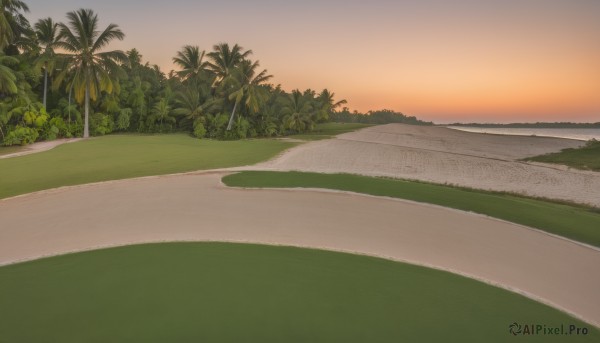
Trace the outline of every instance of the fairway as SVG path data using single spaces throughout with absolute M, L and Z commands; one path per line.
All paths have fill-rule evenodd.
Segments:
M 265 139 L 230 141 L 199 140 L 183 134 L 171 135 L 118 135 L 95 138 L 79 142 L 62 145 L 49 151 L 15 158 L 0 159 L 0 198 L 8 197 L 57 187 L 128 178 L 248 165 L 271 158 L 286 149 L 292 147 L 294 143 Z
M 501 342 L 513 339 L 507 328 L 514 322 L 552 325 L 569 324 L 588 327 L 590 332 L 585 338 L 592 341 L 600 336 L 597 330 L 556 310 L 513 293 L 449 273 L 371 257 L 297 248 L 219 243 L 166 243 L 115 248 L 54 257 L 0 268 L 0 341 L 5 342 L 263 342 L 437 342 L 441 341 L 470 342 Z M 541 342 L 559 341 L 557 336 L 539 336 L 530 341 Z
M 379 196 L 386 196 L 433 204 L 478 213 L 532 227 L 598 247 L 600 247 L 600 212 L 596 209 L 561 204 L 510 195 L 474 190 L 469 190 L 446 186 L 410 181 L 369 177 L 346 174 L 330 174 L 291 172 L 247 171 L 223 177 L 223 181 L 227 186 L 244 187 L 285 188 L 321 188 L 355 192 Z

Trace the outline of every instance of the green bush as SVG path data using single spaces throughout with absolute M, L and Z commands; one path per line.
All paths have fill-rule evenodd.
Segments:
M 131 109 L 122 109 L 119 114 L 116 121 L 116 129 L 119 130 L 125 130 L 129 128 L 130 124 L 130 117 L 132 112 Z
M 193 133 L 195 137 L 200 138 L 204 138 L 207 132 L 207 131 L 203 124 L 202 120 L 195 120 L 194 125 L 194 129 Z
M 249 133 L 250 123 L 244 118 L 238 117 L 230 131 L 226 131 L 223 138 L 228 139 L 243 139 L 247 138 Z
M 114 128 L 114 122 L 112 118 L 108 115 L 100 113 L 94 113 L 90 118 L 90 131 L 93 136 L 99 136 L 107 134 L 112 132 Z
M 43 107 L 39 110 L 32 106 L 26 110 L 23 114 L 23 120 L 26 125 L 38 128 L 42 128 L 50 118 L 46 111 Z
M 32 143 L 36 141 L 39 135 L 38 130 L 28 127 L 18 126 L 11 130 L 5 138 L 3 143 L 5 146 L 18 145 L 26 145 Z
M 205 118 L 205 126 L 207 130 L 207 136 L 211 138 L 223 138 L 228 121 L 228 115 L 223 113 L 215 115 L 207 114 Z
M 587 141 L 585 147 L 588 148 L 594 149 L 595 148 L 600 148 L 600 141 L 595 139 L 590 139 L 592 140 Z
M 53 140 L 59 138 L 69 137 L 70 133 L 67 126 L 62 118 L 58 117 L 55 117 L 50 119 L 42 129 L 41 134 L 42 138 L 46 140 Z

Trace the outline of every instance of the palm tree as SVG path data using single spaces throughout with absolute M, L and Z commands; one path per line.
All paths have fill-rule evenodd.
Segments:
M 100 52 L 114 39 L 123 40 L 124 35 L 117 25 L 111 24 L 103 31 L 97 31 L 98 23 L 98 17 L 92 10 L 82 9 L 66 14 L 69 21 L 69 26 L 63 23 L 59 24 L 60 30 L 59 40 L 55 46 L 68 52 L 64 56 L 67 60 L 66 68 L 55 78 L 58 84 L 70 74 L 72 78 L 72 83 L 76 98 L 80 103 L 84 101 L 85 107 L 84 131 L 83 138 L 89 137 L 89 112 L 90 100 L 96 100 L 102 90 L 111 94 L 115 85 L 114 78 L 119 69 L 118 62 L 127 63 L 127 58 L 125 53 L 119 50 L 104 52 Z
M 257 74 L 257 69 L 259 66 L 259 60 L 253 63 L 248 60 L 243 60 L 238 67 L 234 70 L 232 80 L 232 86 L 235 90 L 229 96 L 229 100 L 235 100 L 234 107 L 228 123 L 227 130 L 231 130 L 236 110 L 239 103 L 245 98 L 244 104 L 249 111 L 254 113 L 258 112 L 260 104 L 266 97 L 264 88 L 260 86 L 274 76 L 268 75 L 266 69 Z
M 18 64 L 18 59 L 13 57 L 4 55 L 4 53 L 0 52 L 0 93 L 9 94 L 16 94 L 18 91 L 17 81 L 17 77 L 14 72 L 9 66 Z
M 245 59 L 252 54 L 252 50 L 248 50 L 244 52 L 242 47 L 236 44 L 231 49 L 227 43 L 221 43 L 213 46 L 213 52 L 208 53 L 208 56 L 211 60 L 208 65 L 209 69 L 216 75 L 215 85 L 223 82 L 226 78 L 230 76 L 232 70 Z
M 202 87 L 204 86 L 194 84 L 177 93 L 175 101 L 178 107 L 174 111 L 175 114 L 183 116 L 190 121 L 194 121 L 200 117 L 202 117 L 219 104 L 219 100 L 210 97 L 210 91 L 205 88 L 209 86 Z
M 47 105 L 47 93 L 48 75 L 53 72 L 56 61 L 56 55 L 54 49 L 54 47 L 58 41 L 58 23 L 56 23 L 50 18 L 46 18 L 44 19 L 40 19 L 34 26 L 37 39 L 42 48 L 42 52 L 36 62 L 36 67 L 42 67 L 44 71 L 44 82 L 43 105 L 46 109 Z
M 314 126 L 314 122 L 312 118 L 314 113 L 314 107 L 307 94 L 302 94 L 299 90 L 295 90 L 290 94 L 285 97 L 281 108 L 281 112 L 284 116 L 284 124 L 287 129 L 299 132 L 309 129 L 310 130 Z
M 137 49 L 134 48 L 126 52 L 128 58 L 131 66 L 132 67 L 141 65 L 142 57 L 142 56 Z
M 317 100 L 320 104 L 319 115 L 319 120 L 327 120 L 330 114 L 338 108 L 348 102 L 344 99 L 336 102 L 334 98 L 336 94 L 325 89 L 318 95 Z
M 29 23 L 22 12 L 30 12 L 28 7 L 22 0 L 0 0 L 0 50 L 2 50 L 12 43 L 22 34 L 26 32 L 30 29 Z
M 162 98 L 159 102 L 156 103 L 151 112 L 152 114 L 148 117 L 149 125 L 153 125 L 157 120 L 160 124 L 160 128 L 162 131 L 163 124 L 164 122 L 175 123 L 176 119 L 171 116 L 173 112 L 170 107 L 166 98 Z
M 182 51 L 177 52 L 177 56 L 173 58 L 173 63 L 181 67 L 183 69 L 177 72 L 178 76 L 185 80 L 196 77 L 202 72 L 209 66 L 209 62 L 204 60 L 205 55 L 205 51 L 200 52 L 198 46 L 193 46 L 187 45 L 183 47 Z
M 149 90 L 150 86 L 149 82 L 142 81 L 140 77 L 137 76 L 132 79 L 132 86 L 129 95 L 127 99 L 127 103 L 134 111 L 137 116 L 140 126 L 143 121 L 147 111 L 146 98 L 145 94 Z

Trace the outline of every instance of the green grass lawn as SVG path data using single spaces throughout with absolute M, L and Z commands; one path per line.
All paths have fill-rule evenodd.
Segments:
M 293 135 L 289 136 L 291 138 L 295 138 L 305 140 L 318 140 L 327 139 L 340 134 L 354 131 L 371 126 L 373 126 L 368 124 L 352 123 L 323 123 L 316 126 L 315 130 L 309 133 Z
M 0 145 L 0 156 L 6 155 L 22 151 L 26 149 L 25 147 L 21 146 L 11 146 L 5 147 L 7 146 Z
M 15 158 L 0 159 L 0 198 L 68 185 L 74 185 L 109 180 L 192 171 L 197 170 L 229 167 L 253 164 L 270 158 L 295 144 L 277 140 L 259 139 L 251 140 L 229 141 L 200 140 L 181 134 L 171 135 L 117 135 L 95 138 L 84 141 L 62 145 L 48 151 Z
M 600 141 L 589 141 L 584 147 L 578 148 L 572 148 L 564 149 L 560 152 L 547 154 L 533 157 L 524 160 L 548 163 L 563 164 L 574 168 L 586 170 L 600 171 Z
M 439 205 L 466 211 L 470 211 L 528 226 L 595 246 L 600 247 L 600 210 L 550 202 L 504 194 L 456 188 L 447 186 L 401 180 L 368 177 L 346 174 L 327 174 L 292 172 L 271 172 L 249 171 L 225 176 L 222 181 L 228 186 L 247 187 L 266 187 L 291 188 L 296 187 L 332 189 L 399 198 Z
M 553 342 L 565 337 L 549 336 L 514 337 L 509 334 L 509 325 L 514 322 L 588 327 L 587 337 L 570 337 L 578 341 L 598 341 L 600 331 L 559 311 L 516 294 L 450 273 L 371 257 L 298 248 L 219 243 L 165 243 L 123 247 L 59 256 L 0 268 L 0 342 L 345 342 L 508 342 L 525 340 L 529 342 Z

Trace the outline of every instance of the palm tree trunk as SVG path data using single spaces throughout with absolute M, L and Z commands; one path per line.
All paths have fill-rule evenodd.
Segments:
M 69 97 L 68 102 L 69 100 L 68 115 L 68 122 L 70 125 L 71 121 L 71 99 L 72 89 L 72 85 L 69 90 Z
M 89 103 L 90 99 L 89 88 L 89 82 L 86 82 L 85 97 L 85 112 L 84 127 L 84 131 L 83 138 L 89 138 Z
M 232 125 L 235 114 L 236 109 L 238 104 L 238 101 L 236 101 L 231 115 L 230 118 L 227 128 L 227 131 L 231 130 Z
M 48 77 L 47 66 L 47 62 L 44 71 L 44 88 L 43 101 L 43 105 L 46 110 L 47 110 L 47 81 Z

